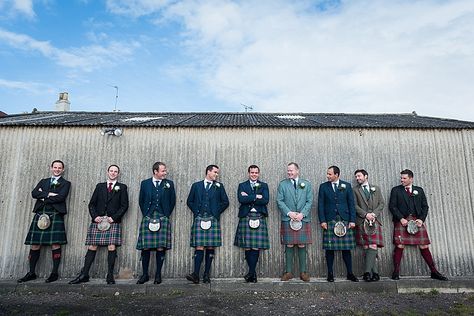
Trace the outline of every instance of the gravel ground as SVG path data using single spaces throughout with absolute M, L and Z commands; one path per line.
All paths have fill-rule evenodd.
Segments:
M 308 292 L 280 291 L 276 292 L 270 291 L 257 292 L 237 290 L 233 292 L 222 293 L 214 292 L 196 294 L 186 293 L 180 290 L 171 290 L 155 295 L 133 294 L 90 295 L 73 292 L 67 293 L 16 293 L 0 294 L 0 315 L 135 315 L 141 313 L 149 313 L 156 315 L 247 315 L 255 314 L 262 315 L 474 315 L 474 294 L 448 294 L 438 293 L 435 289 L 428 293 L 398 294 L 377 294 L 354 292 L 337 294 Z

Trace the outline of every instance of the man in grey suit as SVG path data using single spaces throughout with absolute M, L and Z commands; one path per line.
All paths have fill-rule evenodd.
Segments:
M 312 243 L 311 232 L 311 208 L 313 199 L 313 195 L 311 185 L 309 181 L 299 178 L 299 167 L 297 163 L 292 162 L 287 165 L 287 172 L 288 178 L 280 182 L 277 193 L 277 204 L 280 210 L 281 216 L 281 225 L 280 234 L 281 242 L 285 247 L 285 258 L 286 266 L 285 271 L 281 279 L 283 281 L 287 281 L 293 278 L 293 265 L 295 249 L 295 245 L 297 246 L 300 274 L 300 279 L 307 282 L 311 279 L 307 271 L 307 250 L 306 245 Z
M 377 253 L 377 249 L 384 246 L 380 219 L 385 203 L 379 187 L 368 182 L 368 172 L 363 169 L 357 169 L 354 173 L 357 184 L 353 191 L 354 195 L 356 212 L 356 244 L 364 248 L 365 260 L 365 268 L 363 278 L 365 282 L 379 281 L 380 279 L 376 262 Z

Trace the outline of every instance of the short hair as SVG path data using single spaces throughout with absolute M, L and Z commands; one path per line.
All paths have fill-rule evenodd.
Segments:
M 414 175 L 412 171 L 408 169 L 405 169 L 401 171 L 400 174 L 403 175 L 408 175 L 408 177 L 413 178 Z
M 160 166 L 162 166 L 166 167 L 166 164 L 162 162 L 158 161 L 159 162 L 155 162 L 153 165 L 152 169 L 153 173 L 154 173 L 155 169 L 157 171 L 159 171 Z
M 114 164 L 111 164 L 107 169 L 107 171 L 109 171 L 111 167 L 116 167 L 117 168 L 119 173 L 120 173 L 120 169 L 118 165 Z
M 63 162 L 64 161 L 59 160 L 55 160 L 51 163 L 51 166 L 52 168 L 55 163 L 61 163 L 61 164 L 64 170 L 65 166 Z
M 212 164 L 210 166 L 209 164 L 206 168 L 206 172 L 205 170 L 206 176 L 208 172 L 213 170 L 214 168 L 218 169 L 220 168 L 216 165 Z
M 259 170 L 260 171 L 259 167 L 256 165 L 253 164 L 249 166 L 248 168 L 248 172 L 250 172 L 251 169 L 255 169 L 255 168 Z
M 339 176 L 340 175 L 340 171 L 339 167 L 332 165 L 334 166 L 330 166 L 328 169 L 328 170 L 332 168 L 334 173 L 334 174 Z
M 368 176 L 368 172 L 364 169 L 357 169 L 354 173 L 355 176 L 357 173 L 362 173 L 364 176 Z
M 287 166 L 294 165 L 296 168 L 297 169 L 299 170 L 299 165 L 298 164 L 294 162 L 290 162 Z

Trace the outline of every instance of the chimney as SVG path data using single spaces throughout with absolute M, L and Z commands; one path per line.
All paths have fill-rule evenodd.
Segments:
M 68 99 L 68 93 L 66 92 L 61 92 L 63 93 L 59 93 L 59 97 L 58 101 L 55 104 L 55 110 L 58 111 L 70 111 L 70 102 Z

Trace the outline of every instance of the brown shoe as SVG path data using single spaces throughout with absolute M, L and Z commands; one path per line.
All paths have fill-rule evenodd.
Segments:
M 309 282 L 310 280 L 310 275 L 308 273 L 304 272 L 303 271 L 300 275 L 300 279 L 305 282 Z
M 281 278 L 281 281 L 288 281 L 294 277 L 292 273 L 290 272 L 285 272 Z

